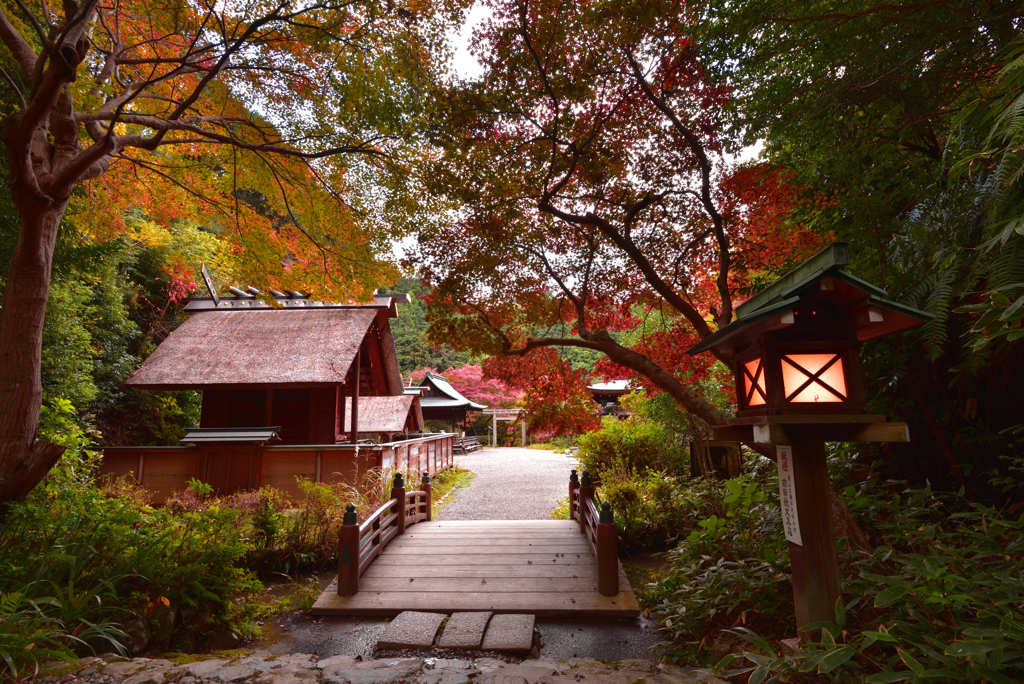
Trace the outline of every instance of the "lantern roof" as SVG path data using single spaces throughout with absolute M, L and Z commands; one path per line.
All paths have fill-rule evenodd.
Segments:
M 762 333 L 787 327 L 796 322 L 794 314 L 798 308 L 808 303 L 826 304 L 843 319 L 847 328 L 855 333 L 859 342 L 905 330 L 932 319 L 932 315 L 918 309 L 890 300 L 885 290 L 845 272 L 844 268 L 849 264 L 849 249 L 847 243 L 837 242 L 830 245 L 792 270 L 736 308 L 736 320 L 687 350 L 690 355 L 720 347 L 730 349 Z

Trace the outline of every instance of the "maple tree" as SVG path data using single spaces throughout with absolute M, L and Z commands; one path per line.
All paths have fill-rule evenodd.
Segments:
M 548 439 L 556 436 L 581 434 L 596 429 L 600 426 L 598 406 L 587 389 L 589 373 L 572 369 L 569 363 L 560 358 L 554 348 L 546 347 L 524 356 L 498 356 L 489 358 L 483 363 L 486 376 L 497 378 L 522 392 L 521 404 L 527 411 L 527 423 L 530 434 L 539 439 Z
M 437 8 L 425 2 L 389 2 L 384 7 L 371 0 L 192 2 L 66 0 L 58 7 L 45 0 L 17 0 L 0 4 L 0 76 L 12 105 L 4 129 L 11 194 L 21 225 L 6 276 L 0 334 L 0 502 L 22 498 L 44 476 L 63 449 L 35 438 L 40 405 L 40 346 L 56 235 L 69 205 L 87 203 L 93 211 L 76 212 L 76 221 L 98 236 L 120 229 L 122 207 L 137 206 L 164 220 L 204 216 L 215 230 L 230 236 L 244 255 L 241 274 L 260 287 L 307 287 L 342 297 L 364 297 L 385 268 L 372 254 L 386 211 L 412 218 L 416 213 L 403 162 L 424 117 L 421 93 L 433 78 L 445 28 L 458 13 L 457 2 Z M 90 180 L 85 193 L 74 192 Z
M 733 321 L 737 295 L 754 288 L 758 270 L 770 263 L 773 273 L 809 256 L 826 240 L 789 221 L 787 210 L 772 211 L 774 202 L 797 196 L 784 174 L 767 167 L 748 172 L 725 164 L 715 116 L 729 98 L 727 89 L 706 79 L 687 29 L 692 17 L 684 4 L 671 0 L 567 4 L 545 0 L 503 0 L 492 3 L 493 15 L 475 35 L 475 49 L 486 70 L 481 78 L 444 93 L 452 126 L 437 140 L 444 153 L 428 175 L 432 189 L 460 207 L 449 225 L 422 231 L 415 260 L 424 278 L 436 288 L 429 301 L 430 336 L 478 353 L 524 357 L 543 347 L 591 348 L 671 396 L 686 411 L 713 425 L 725 424 L 726 416 L 688 375 L 715 362 L 709 353 L 688 361 L 686 368 L 665 368 L 641 348 L 620 344 L 614 332 L 631 329 L 653 309 L 684 333 L 671 341 L 679 351 Z M 867 543 L 843 500 L 831 493 L 838 531 Z M 755 451 L 773 458 L 772 446 L 750 443 Z
M 684 357 L 685 348 L 733 320 L 735 299 L 780 268 L 808 257 L 825 241 L 787 219 L 798 193 L 782 169 L 731 167 L 724 162 L 715 116 L 730 94 L 706 79 L 687 34 L 688 14 L 683 4 L 671 1 L 576 4 L 511 0 L 494 3 L 494 14 L 478 34 L 474 45 L 487 70 L 481 79 L 445 93 L 454 127 L 432 174 L 433 189 L 462 205 L 454 222 L 423 234 L 416 263 L 436 291 L 429 300 L 432 339 L 455 340 L 474 352 L 523 357 L 545 347 L 566 346 L 598 350 L 624 372 L 638 375 L 711 424 L 723 424 L 726 415 L 688 382 L 688 376 L 707 373 L 714 360 L 710 355 Z M 664 335 L 629 345 L 616 340 L 615 332 L 632 329 L 653 313 L 665 320 Z

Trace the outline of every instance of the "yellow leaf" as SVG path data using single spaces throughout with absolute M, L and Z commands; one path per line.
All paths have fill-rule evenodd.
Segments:
M 170 606 L 170 601 L 167 597 L 161 596 L 159 598 L 160 602 L 164 604 L 165 608 Z

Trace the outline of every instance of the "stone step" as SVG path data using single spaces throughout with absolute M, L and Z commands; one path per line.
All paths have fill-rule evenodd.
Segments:
M 405 611 L 396 616 L 388 625 L 378 642 L 377 647 L 382 650 L 413 649 L 427 649 L 432 647 L 438 630 L 445 617 L 444 613 L 430 613 L 411 611 Z
M 481 646 L 488 623 L 492 617 L 492 612 L 456 612 L 451 615 L 438 641 L 439 648 L 445 648 L 465 650 L 479 650 Z
M 533 639 L 535 616 L 527 614 L 501 614 L 492 616 L 484 636 L 481 648 L 486 651 L 493 651 L 521 655 L 528 654 L 533 645 Z

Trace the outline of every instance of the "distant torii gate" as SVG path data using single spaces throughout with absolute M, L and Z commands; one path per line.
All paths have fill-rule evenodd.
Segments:
M 493 415 L 492 426 L 492 446 L 498 446 L 497 438 L 499 421 L 510 422 L 516 420 L 520 413 L 524 414 L 528 412 L 524 409 L 483 409 L 484 415 Z M 525 417 L 521 424 L 521 444 L 524 449 L 526 446 L 526 422 Z

